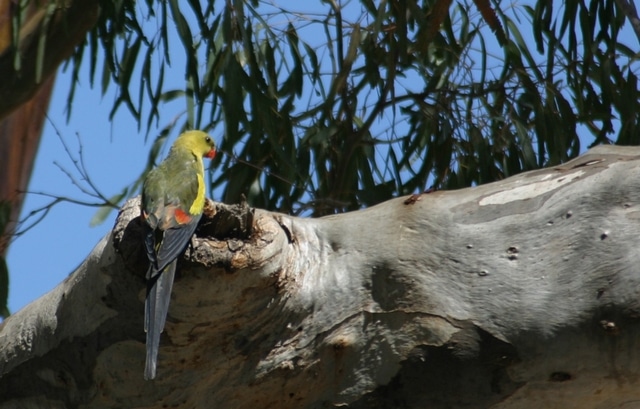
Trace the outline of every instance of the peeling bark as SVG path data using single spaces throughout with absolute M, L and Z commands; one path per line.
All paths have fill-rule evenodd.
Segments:
M 463 407 L 523 408 L 620 408 L 640 400 L 640 256 L 636 244 L 640 213 L 640 148 L 599 147 L 560 167 L 526 173 L 499 182 L 468 189 L 426 194 L 408 201 L 400 197 L 366 210 L 316 219 L 303 219 L 246 207 L 210 203 L 193 245 L 181 261 L 159 354 L 158 379 L 143 381 L 144 351 L 143 314 L 145 259 L 142 244 L 137 198 L 128 202 L 122 210 L 112 233 L 100 242 L 82 266 L 54 290 L 5 321 L 0 329 L 0 408 L 70 407 L 301 408 L 343 407 L 358 408 L 440 408 Z

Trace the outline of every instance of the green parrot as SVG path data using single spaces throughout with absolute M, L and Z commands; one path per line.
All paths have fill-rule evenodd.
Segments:
M 145 379 L 154 379 L 156 375 L 156 368 L 160 337 L 165 325 L 178 256 L 184 251 L 190 241 L 202 214 L 205 201 L 205 190 L 203 157 L 214 158 L 216 152 L 214 141 L 204 132 L 195 130 L 185 132 L 179 136 L 171 148 L 167 158 L 147 175 L 142 187 L 141 215 L 145 227 L 144 242 L 150 264 L 146 277 L 147 281 L 147 293 L 145 306 L 146 356 Z

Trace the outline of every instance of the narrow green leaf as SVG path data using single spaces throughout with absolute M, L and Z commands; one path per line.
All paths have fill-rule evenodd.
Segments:
M 94 215 L 90 221 L 89 225 L 92 227 L 98 226 L 104 222 L 111 212 L 115 210 L 113 207 L 109 206 L 103 206 L 98 209 L 98 210 Z
M 10 219 L 11 211 L 11 203 L 7 200 L 0 200 L 0 233 L 1 235 L 4 231 Z
M 129 193 L 129 190 L 126 186 L 121 192 L 113 196 L 108 199 L 109 204 L 99 208 L 90 221 L 90 226 L 93 227 L 103 223 L 111 212 L 119 207 L 120 203 Z
M 370 15 L 372 15 L 375 19 L 378 14 L 378 10 L 372 0 L 361 0 L 361 2 L 364 6 Z
M 538 81 L 542 82 L 544 81 L 544 77 L 541 71 L 538 69 L 537 62 L 533 57 L 530 52 L 529 48 L 529 44 L 524 40 L 517 26 L 511 20 L 507 20 L 507 26 L 509 27 L 509 31 L 515 40 L 516 44 L 517 44 L 520 55 L 524 56 L 528 64 L 527 69 L 531 71 L 535 76 Z
M 102 96 L 104 96 L 109 86 L 112 76 L 111 65 L 106 63 L 103 67 L 102 71 L 101 86 L 101 90 Z
M 168 37 L 168 12 L 167 7 L 168 1 L 160 1 L 161 9 L 161 16 L 160 33 L 160 37 L 162 41 L 164 52 L 164 58 L 167 64 L 171 65 L 170 52 L 169 42 Z
M 319 79 L 320 75 L 320 67 L 318 61 L 317 55 L 314 49 L 306 43 L 302 42 L 304 49 L 305 47 L 306 56 L 309 58 L 311 67 L 311 77 L 313 82 L 315 82 Z
M 90 71 L 89 75 L 91 88 L 95 87 L 94 86 L 96 69 L 98 60 L 98 48 L 99 48 L 97 35 L 93 31 L 88 33 L 88 42 L 90 49 Z M 106 64 L 103 68 L 103 70 L 107 70 Z
M 4 257 L 0 257 L 0 316 L 5 320 L 10 314 L 8 306 L 9 284 L 9 271 Z
M 120 66 L 118 82 L 120 89 L 120 97 L 124 103 L 128 106 L 131 112 L 138 121 L 140 119 L 139 110 L 132 102 L 129 92 L 131 78 L 134 72 L 136 63 L 139 61 L 138 56 L 142 41 L 140 37 L 137 37 L 131 46 L 125 48 Z
M 180 98 L 185 96 L 186 92 L 183 90 L 170 90 L 163 92 L 160 96 L 160 101 L 161 101 L 166 103 Z
M 198 23 L 198 27 L 202 36 L 210 36 L 209 29 L 206 19 L 206 16 L 201 7 L 200 1 L 196 0 L 188 0 L 188 4 L 190 5 L 192 11 L 195 18 Z
M 159 103 L 166 94 L 162 94 L 162 90 L 164 82 L 164 65 L 161 65 L 156 86 L 155 91 L 149 91 L 151 98 L 151 105 L 147 123 L 147 129 L 150 130 L 152 122 L 154 118 L 159 119 L 159 111 L 158 109 Z M 146 142 L 146 135 L 145 140 Z

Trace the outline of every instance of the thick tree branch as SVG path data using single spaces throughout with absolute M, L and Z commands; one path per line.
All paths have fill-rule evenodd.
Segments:
M 0 329 L 0 408 L 56 406 L 63 407 L 316 408 L 322 407 L 389 408 L 497 407 L 502 408 L 579 407 L 620 407 L 639 399 L 640 281 L 637 231 L 640 224 L 640 148 L 599 147 L 562 166 L 524 174 L 475 188 L 426 194 L 411 202 L 399 197 L 366 210 L 316 219 L 304 219 L 242 207 L 210 205 L 193 248 L 186 251 L 174 288 L 167 326 L 160 349 L 158 378 L 152 382 L 143 381 L 144 348 L 143 313 L 145 258 L 141 243 L 137 199 L 125 204 L 112 234 L 101 241 L 82 266 L 54 291 L 7 319 Z

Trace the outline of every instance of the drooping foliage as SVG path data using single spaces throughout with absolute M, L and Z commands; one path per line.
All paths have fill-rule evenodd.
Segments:
M 431 0 L 347 1 L 300 2 L 290 1 L 128 1 L 103 1 L 100 22 L 72 58 L 71 70 L 79 74 L 82 63 L 89 60 L 92 81 L 103 90 L 116 86 L 119 93 L 111 114 L 127 108 L 139 122 L 142 133 L 158 136 L 148 161 L 150 167 L 168 136 L 184 128 L 211 129 L 225 155 L 219 155 L 212 180 L 216 192 L 224 191 L 223 201 L 235 202 L 245 195 L 253 206 L 318 216 L 366 207 L 398 195 L 418 192 L 427 188 L 452 189 L 494 181 L 522 171 L 558 164 L 576 156 L 589 145 L 601 143 L 637 144 L 640 137 L 638 111 L 637 56 L 638 42 L 615 0 L 562 2 L 541 1 L 532 6 L 509 2 Z M 186 113 L 175 121 L 159 117 L 164 106 L 179 103 Z M 170 84 L 169 72 L 177 64 L 184 64 L 184 79 Z

